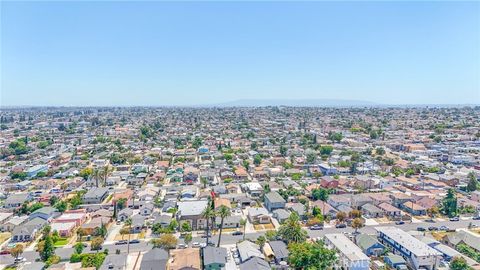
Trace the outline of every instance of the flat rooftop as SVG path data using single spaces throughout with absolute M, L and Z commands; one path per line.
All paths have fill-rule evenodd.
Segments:
M 395 227 L 389 226 L 387 227 L 375 227 L 376 230 L 384 234 L 388 237 L 408 250 L 416 256 L 433 256 L 437 255 L 438 256 L 442 255 L 442 254 L 421 241 L 404 231 Z
M 326 234 L 325 237 L 336 248 L 351 261 L 361 261 L 370 260 L 368 256 L 364 254 L 362 250 L 356 245 L 347 237 L 344 234 L 340 233 L 337 233 L 333 234 Z

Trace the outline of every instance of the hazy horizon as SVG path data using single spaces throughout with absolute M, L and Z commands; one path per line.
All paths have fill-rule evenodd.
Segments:
M 89 2 L 24 2 L 2 1 L 1 6 L 1 82 L 0 105 L 4 107 L 17 106 L 210 106 L 246 100 L 331 100 L 369 102 L 384 105 L 476 105 L 480 102 L 480 2 Z

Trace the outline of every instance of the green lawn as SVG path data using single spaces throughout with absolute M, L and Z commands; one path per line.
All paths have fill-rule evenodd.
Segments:
M 69 241 L 69 239 L 67 238 L 59 238 L 54 244 L 55 247 L 60 247 L 66 245 Z

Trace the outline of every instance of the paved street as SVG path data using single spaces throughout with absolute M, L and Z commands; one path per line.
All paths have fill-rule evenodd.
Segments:
M 408 223 L 401 225 L 393 225 L 406 231 L 415 230 L 419 227 L 427 228 L 430 226 L 440 227 L 441 226 L 446 226 L 453 229 L 467 228 L 470 223 L 480 227 L 480 221 L 476 220 L 461 220 L 457 222 L 445 221 L 441 221 L 433 223 L 422 222 L 418 223 Z M 323 230 L 315 230 L 317 231 L 306 230 L 311 238 L 315 238 L 320 237 L 328 233 L 333 233 L 354 232 L 353 228 L 349 227 L 344 229 L 326 228 Z M 244 236 L 234 236 L 230 234 L 222 234 L 222 245 L 233 245 L 242 240 Z M 138 244 L 130 244 L 130 252 L 146 251 L 152 247 L 146 240 Z M 73 252 L 73 248 L 58 248 L 55 253 L 65 260 L 69 258 Z M 124 254 L 127 250 L 127 245 L 123 245 L 105 244 L 103 248 L 108 249 L 110 253 L 114 253 L 117 248 Z M 21 255 L 26 258 L 28 262 L 34 262 L 38 257 L 38 253 L 34 251 L 26 251 Z M 0 265 L 13 263 L 13 258 L 9 255 L 0 255 Z M 365 226 L 358 231 L 361 233 L 370 234 L 374 234 L 375 232 L 374 226 Z M 247 233 L 245 237 L 247 239 L 255 240 L 259 236 L 264 234 L 264 232 L 259 232 L 255 233 Z M 205 242 L 205 238 L 198 237 L 194 237 L 192 242 L 198 242 L 200 243 Z M 210 238 L 212 242 L 217 243 L 218 239 L 218 235 L 214 235 Z M 387 226 L 393 226 L 390 224 L 385 224 L 381 225 L 377 225 L 380 227 Z M 88 249 L 84 252 L 95 252 Z M 184 242 L 180 238 L 179 243 Z

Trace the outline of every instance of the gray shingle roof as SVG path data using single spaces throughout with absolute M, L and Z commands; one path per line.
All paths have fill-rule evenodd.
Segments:
M 220 248 L 208 246 L 203 249 L 203 253 L 204 265 L 208 265 L 213 263 L 224 264 L 226 263 L 227 252 L 225 248 Z

